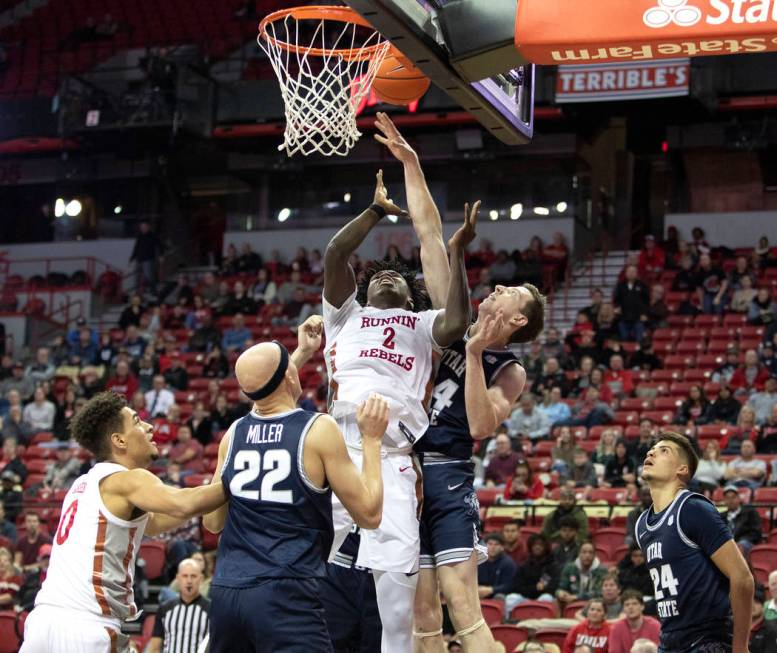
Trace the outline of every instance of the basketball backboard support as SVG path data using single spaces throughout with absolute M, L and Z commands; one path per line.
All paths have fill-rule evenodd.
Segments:
M 345 0 L 349 5 L 371 24 L 440 88 L 472 115 L 499 140 L 511 146 L 531 142 L 534 126 L 534 67 L 521 58 L 513 43 L 516 6 L 515 0 L 376 0 Z

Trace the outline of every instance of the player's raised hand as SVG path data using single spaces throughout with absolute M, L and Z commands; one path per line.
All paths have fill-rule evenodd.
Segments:
M 387 400 L 379 394 L 374 393 L 357 408 L 357 422 L 363 438 L 380 441 L 385 433 L 388 425 L 389 415 L 389 405 Z
M 377 114 L 375 126 L 381 133 L 374 135 L 376 140 L 387 147 L 394 157 L 402 163 L 416 163 L 418 160 L 417 154 L 401 134 L 386 113 L 380 112 Z
M 504 326 L 504 317 L 503 313 L 500 309 L 495 315 L 486 315 L 483 320 L 479 320 L 474 334 L 468 340 L 466 346 L 466 350 L 473 353 L 480 354 L 499 339 Z
M 456 248 L 463 249 L 475 239 L 476 235 L 476 225 L 481 203 L 479 199 L 471 206 L 466 202 L 464 211 L 465 215 L 464 223 L 453 235 L 448 242 L 449 248 Z
M 383 181 L 383 171 L 381 168 L 376 175 L 376 188 L 373 202 L 382 207 L 388 215 L 407 216 L 407 212 L 396 205 L 388 197 L 388 192 Z
M 310 315 L 298 329 L 298 347 L 306 352 L 316 352 L 320 348 L 323 334 L 323 318 L 319 315 Z

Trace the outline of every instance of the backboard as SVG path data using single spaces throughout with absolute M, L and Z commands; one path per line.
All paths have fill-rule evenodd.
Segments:
M 531 142 L 534 126 L 534 67 L 521 57 L 514 46 L 514 29 L 517 0 L 345 0 L 349 5 L 371 24 L 439 87 L 473 116 L 499 140 L 511 146 Z

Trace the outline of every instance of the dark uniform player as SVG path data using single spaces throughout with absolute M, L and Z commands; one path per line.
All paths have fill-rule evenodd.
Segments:
M 374 529 L 381 521 L 382 485 L 380 478 L 380 444 L 388 419 L 388 404 L 374 395 L 358 409 L 357 420 L 367 446 L 361 475 L 351 462 L 336 424 L 328 416 L 295 408 L 300 392 L 297 369 L 283 346 L 276 343 L 264 343 L 248 349 L 237 362 L 236 371 L 242 389 L 254 402 L 254 410 L 231 426 L 220 446 L 219 463 L 214 480 L 221 479 L 229 498 L 227 509 L 206 515 L 204 524 L 211 531 L 223 530 L 219 545 L 218 563 L 211 590 L 211 611 L 210 652 L 239 653 L 243 652 L 290 653 L 332 650 L 319 596 L 318 579 L 323 577 L 333 534 L 331 504 L 333 490 L 360 525 Z
M 635 529 L 636 540 L 644 553 L 653 583 L 657 611 L 662 623 L 661 653 L 746 653 L 750 625 L 753 578 L 726 524 L 712 503 L 704 497 L 686 490 L 685 486 L 695 473 L 698 460 L 689 439 L 674 433 L 661 433 L 645 459 L 643 477 L 651 490 L 654 505 L 638 517 Z

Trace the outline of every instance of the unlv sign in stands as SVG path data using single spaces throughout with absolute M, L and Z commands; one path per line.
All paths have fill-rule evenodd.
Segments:
M 589 0 L 582 2 L 567 0 L 522 0 L 517 4 L 515 46 L 528 61 L 539 64 L 602 63 L 777 51 L 777 0 Z
M 556 102 L 560 103 L 642 99 L 689 95 L 690 60 L 688 59 L 645 62 L 559 66 L 556 87 Z

